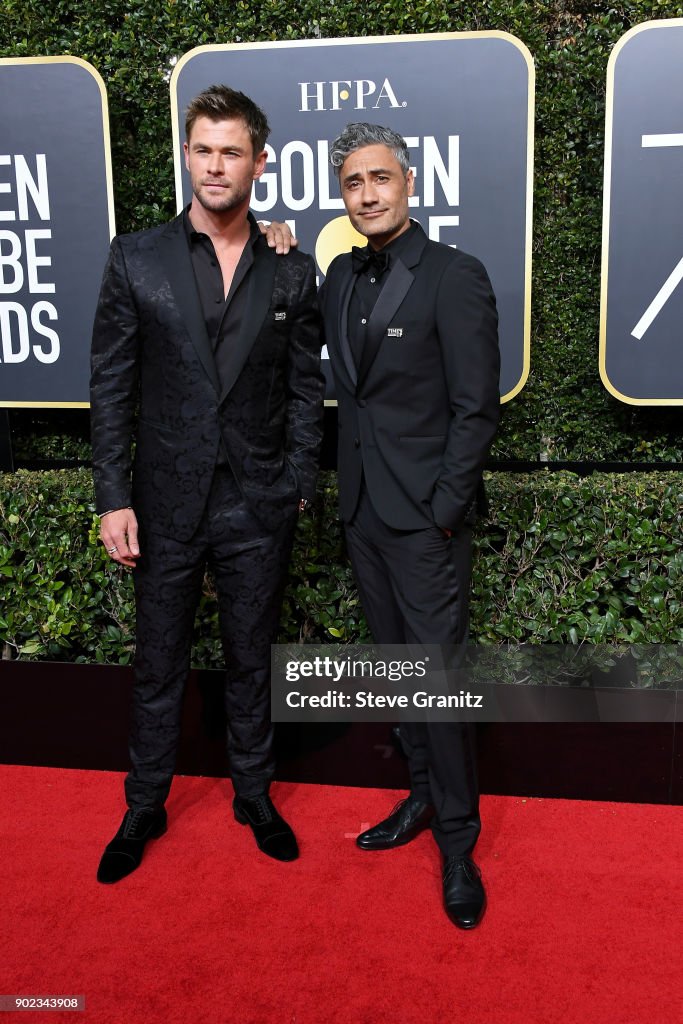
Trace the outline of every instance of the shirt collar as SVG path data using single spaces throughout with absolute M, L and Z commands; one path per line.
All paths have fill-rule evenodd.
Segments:
M 183 211 L 183 224 L 189 244 L 194 245 L 200 243 L 205 239 L 210 239 L 206 233 L 195 230 L 190 219 L 190 214 L 191 204 L 188 204 Z M 253 246 L 262 236 L 256 220 L 253 214 L 249 210 L 247 217 L 250 229 L 249 243 Z
M 409 244 L 410 241 L 420 228 L 418 221 L 411 220 L 409 228 L 377 251 L 379 253 L 386 253 L 391 254 L 391 265 L 401 254 Z M 367 248 L 369 253 L 374 251 L 368 244 Z

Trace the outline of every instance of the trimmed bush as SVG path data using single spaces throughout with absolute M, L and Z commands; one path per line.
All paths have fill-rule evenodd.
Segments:
M 567 473 L 540 472 L 526 476 L 496 474 L 487 479 L 492 511 L 489 522 L 481 525 L 476 538 L 471 614 L 471 637 L 481 643 L 512 641 L 569 643 L 590 642 L 682 643 L 683 637 L 683 474 L 596 474 L 583 479 Z M 6 474 L 0 484 L 0 638 L 5 657 L 128 664 L 134 644 L 135 614 L 130 574 L 110 562 L 97 538 L 99 532 L 88 471 Z M 336 508 L 335 474 L 322 474 L 316 510 L 300 519 L 281 622 L 280 640 L 331 643 L 369 639 L 345 550 Z M 193 662 L 206 668 L 222 664 L 217 625 L 217 610 L 211 580 L 207 578 L 197 620 Z

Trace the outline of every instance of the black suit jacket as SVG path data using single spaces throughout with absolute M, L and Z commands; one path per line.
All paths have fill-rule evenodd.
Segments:
M 341 255 L 331 264 L 321 295 L 327 344 L 337 389 L 339 450 L 338 463 L 341 516 L 348 521 L 355 513 L 363 471 L 370 497 L 378 514 L 391 527 L 408 531 L 434 524 L 456 530 L 475 506 L 484 463 L 499 420 L 499 356 L 495 299 L 486 271 L 478 260 L 459 250 L 429 240 L 420 227 L 395 261 L 368 322 L 366 340 L 359 367 L 354 366 L 348 339 L 348 306 L 354 282 L 350 254 Z
M 97 512 L 131 506 L 147 529 L 186 540 L 194 533 L 205 506 L 222 438 L 233 473 L 252 511 L 269 530 L 277 528 L 286 516 L 296 514 L 298 496 L 313 497 L 321 436 L 324 381 L 319 368 L 320 340 L 313 259 L 294 251 L 279 257 L 261 238 L 255 243 L 254 262 L 244 283 L 248 288 L 246 314 L 221 387 L 200 303 L 181 215 L 164 226 L 113 239 L 97 308 L 92 341 L 91 424 Z M 131 454 L 132 440 L 136 440 L 134 463 Z

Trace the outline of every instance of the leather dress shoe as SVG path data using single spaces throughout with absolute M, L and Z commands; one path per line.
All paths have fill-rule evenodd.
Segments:
M 357 837 L 356 842 L 361 849 L 370 850 L 384 850 L 407 844 L 429 826 L 434 816 L 434 807 L 411 794 L 395 806 L 387 818 Z
M 268 795 L 262 795 L 255 798 L 245 798 L 236 796 L 233 802 L 234 818 L 241 824 L 250 826 L 259 849 L 268 856 L 280 861 L 293 861 L 299 856 L 298 845 L 292 829 L 277 811 Z
M 133 872 L 141 863 L 145 846 L 148 840 L 160 837 L 167 831 L 167 816 L 164 808 L 139 807 L 127 810 L 118 832 L 105 849 L 98 868 L 97 881 L 106 884 L 115 883 Z
M 481 874 L 476 864 L 468 857 L 452 856 L 445 859 L 443 871 L 443 890 L 445 910 L 452 922 L 461 929 L 473 929 L 482 918 L 486 905 L 486 895 L 481 879 Z

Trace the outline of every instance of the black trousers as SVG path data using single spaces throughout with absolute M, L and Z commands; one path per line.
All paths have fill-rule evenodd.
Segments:
M 466 641 L 468 626 L 468 597 L 471 573 L 472 530 L 465 525 L 449 540 L 436 525 L 415 531 L 394 530 L 379 518 L 363 485 L 355 517 L 346 527 L 347 545 L 365 614 L 375 642 L 389 644 L 439 644 L 454 652 Z M 409 762 L 412 792 L 436 808 L 433 835 L 445 856 L 471 854 L 480 832 L 474 729 L 471 724 L 443 722 L 401 722 L 401 739 Z
M 134 572 L 137 619 L 137 639 L 130 744 L 131 770 L 124 785 L 129 806 L 162 806 L 168 794 L 173 776 L 180 726 L 182 698 L 189 668 L 194 621 L 207 565 L 212 570 L 217 591 L 221 637 L 226 666 L 225 701 L 228 722 L 227 745 L 234 788 L 239 795 L 249 798 L 266 792 L 273 773 L 273 729 L 270 719 L 270 647 L 276 636 L 287 569 L 296 521 L 296 509 L 276 532 L 268 532 L 250 512 L 228 467 L 216 469 L 205 513 L 195 535 L 185 544 L 141 528 L 141 556 Z

